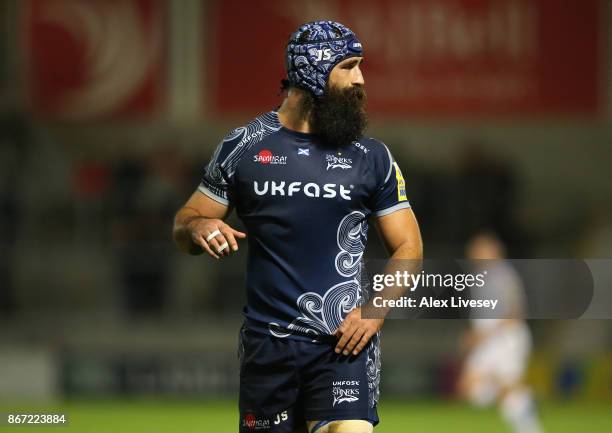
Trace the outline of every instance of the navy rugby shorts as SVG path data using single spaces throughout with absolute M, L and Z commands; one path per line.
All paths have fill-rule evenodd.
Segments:
M 328 421 L 348 419 L 361 419 L 370 421 L 375 426 L 378 422 L 376 406 L 378 400 L 380 375 L 380 348 L 378 335 L 374 336 L 363 351 L 356 356 L 345 356 L 334 353 L 336 338 L 315 342 L 277 337 L 252 330 L 243 326 L 240 331 L 239 346 L 240 370 L 240 432 L 251 432 L 290 433 L 303 427 L 307 421 Z

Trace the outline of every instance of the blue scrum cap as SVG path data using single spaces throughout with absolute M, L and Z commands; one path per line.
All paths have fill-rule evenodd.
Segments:
M 336 64 L 348 58 L 363 56 L 362 45 L 353 32 L 347 27 L 337 22 L 331 21 L 314 21 L 303 25 L 291 35 L 286 48 L 286 67 L 288 79 L 291 85 L 310 91 L 317 97 L 322 97 L 331 71 Z

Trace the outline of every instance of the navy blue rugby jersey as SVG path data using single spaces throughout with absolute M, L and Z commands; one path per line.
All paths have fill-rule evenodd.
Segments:
M 246 280 L 247 304 L 244 309 L 246 327 L 280 337 L 317 339 L 333 333 L 345 317 L 361 300 L 360 276 L 368 229 L 367 219 L 372 215 L 381 216 L 409 207 L 401 171 L 384 144 L 372 138 L 364 138 L 343 149 L 320 145 L 312 135 L 287 129 L 280 124 L 277 113 L 272 111 L 258 117 L 246 126 L 237 128 L 230 132 L 217 147 L 205 172 L 198 190 L 216 201 L 234 208 L 246 227 L 249 248 Z

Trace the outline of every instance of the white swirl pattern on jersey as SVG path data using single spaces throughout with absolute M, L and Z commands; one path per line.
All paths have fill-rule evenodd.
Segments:
M 268 112 L 256 118 L 246 126 L 236 128 L 229 133 L 217 147 L 210 162 L 206 168 L 207 187 L 211 188 L 215 194 L 227 199 L 227 187 L 223 190 L 219 190 L 213 185 L 227 185 L 227 178 L 231 178 L 234 174 L 237 165 L 244 153 L 267 136 L 281 129 L 282 125 L 279 123 L 277 112 Z M 225 143 L 236 140 L 239 139 L 239 143 L 235 146 L 222 162 L 218 162 L 219 156 L 223 148 Z
M 329 289 L 323 296 L 313 292 L 308 292 L 301 295 L 297 301 L 297 305 L 302 315 L 291 322 L 288 326 L 286 331 L 279 327 L 278 323 L 269 323 L 269 330 L 273 336 L 282 338 L 287 337 L 294 331 L 303 334 L 309 334 L 314 336 L 324 334 L 330 335 L 335 331 L 342 321 L 346 314 L 356 306 L 359 299 L 360 288 L 358 280 L 350 280 L 338 284 Z
M 292 321 L 284 331 L 276 322 L 269 323 L 269 330 L 272 335 L 283 338 L 291 335 L 291 331 L 314 336 L 324 334 L 330 335 L 337 329 L 348 312 L 355 308 L 361 299 L 360 273 L 362 256 L 365 249 L 367 234 L 367 223 L 363 212 L 353 211 L 342 219 L 337 230 L 337 243 L 340 250 L 335 259 L 335 268 L 342 277 L 358 277 L 335 285 L 328 289 L 323 296 L 313 292 L 304 293 L 297 299 L 296 303 L 301 315 Z
M 345 277 L 349 277 L 353 276 L 359 272 L 362 262 L 362 257 L 366 247 L 368 226 L 365 216 L 362 212 L 354 211 L 343 218 L 338 228 L 337 235 L 337 243 L 340 251 L 336 257 L 335 262 L 336 269 L 341 276 Z

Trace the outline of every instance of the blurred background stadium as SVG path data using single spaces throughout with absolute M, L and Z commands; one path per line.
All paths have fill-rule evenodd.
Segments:
M 290 32 L 303 20 L 334 18 L 354 28 L 366 48 L 364 71 L 371 119 L 370 134 L 386 142 L 403 168 L 410 200 L 421 225 L 426 257 L 461 258 L 466 238 L 479 227 L 494 229 L 507 241 L 511 258 L 610 258 L 612 251 L 612 98 L 609 29 L 612 19 L 609 1 L 505 0 L 264 1 L 126 0 L 3 0 L 0 4 L 0 306 L 0 412 L 41 406 L 69 412 L 72 432 L 234 432 L 237 421 L 237 335 L 243 301 L 244 252 L 221 262 L 179 255 L 170 239 L 173 214 L 198 184 L 202 169 L 223 134 L 280 103 L 284 45 Z M 453 389 L 458 370 L 457 342 L 465 320 L 388 321 L 383 337 L 382 432 L 503 432 L 507 429 L 494 411 L 478 411 L 455 401 Z M 604 320 L 530 321 L 536 344 L 528 375 L 540 401 L 547 432 L 612 432 L 612 322 Z M 379 258 L 383 251 L 373 234 L 369 254 Z

